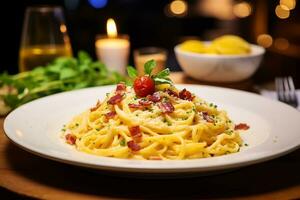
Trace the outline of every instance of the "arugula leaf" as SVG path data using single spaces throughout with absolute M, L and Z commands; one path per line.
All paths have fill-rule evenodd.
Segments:
M 38 67 L 30 71 L 23 72 L 15 75 L 9 75 L 6 73 L 0 74 L 0 88 L 8 86 L 12 88 L 13 93 L 8 92 L 0 95 L 0 98 L 5 102 L 4 106 L 8 106 L 12 109 L 37 98 L 38 98 L 55 93 L 60 92 L 94 86 L 114 84 L 122 81 L 126 81 L 125 77 L 116 72 L 110 71 L 107 68 L 103 63 L 97 61 L 93 61 L 91 57 L 85 51 L 80 51 L 77 58 L 69 57 L 61 57 L 57 58 L 51 63 L 45 66 Z M 0 105 L 0 111 L 1 109 L 1 103 Z
M 17 107 L 19 104 L 19 100 L 17 96 L 18 95 L 13 95 L 9 94 L 5 96 L 4 95 L 3 99 L 6 105 L 12 108 Z
M 81 64 L 86 63 L 90 63 L 92 62 L 92 58 L 90 56 L 87 52 L 81 50 L 81 51 L 78 52 L 78 60 Z
M 170 71 L 169 68 L 167 68 L 163 70 L 156 74 L 155 77 L 160 78 L 164 78 L 170 75 Z
M 129 77 L 134 79 L 135 78 L 137 77 L 138 73 L 136 69 L 131 66 L 128 66 L 127 68 L 127 72 Z
M 146 75 L 147 73 L 150 77 L 151 73 L 156 66 L 156 61 L 152 59 L 148 61 L 144 64 L 144 71 Z
M 0 86 L 7 84 L 5 85 L 11 85 L 13 81 L 14 80 L 11 80 L 10 76 L 5 72 L 2 74 L 0 74 Z
M 63 68 L 60 72 L 60 79 L 62 80 L 74 77 L 78 75 L 77 71 L 71 68 Z

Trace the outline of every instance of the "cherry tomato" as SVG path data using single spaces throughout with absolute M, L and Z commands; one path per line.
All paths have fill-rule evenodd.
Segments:
M 134 82 L 134 89 L 137 96 L 142 97 L 146 97 L 148 95 L 152 95 L 155 91 L 155 84 L 153 80 L 148 76 L 142 76 L 137 78 L 136 78 Z

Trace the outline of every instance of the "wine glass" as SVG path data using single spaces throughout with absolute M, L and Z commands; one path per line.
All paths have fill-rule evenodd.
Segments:
M 53 61 L 56 57 L 65 56 L 72 56 L 72 51 L 68 34 L 66 26 L 62 8 L 57 6 L 40 6 L 36 7 L 28 7 L 26 10 L 24 22 L 20 49 L 19 52 L 19 71 L 26 71 L 31 70 L 39 66 L 43 66 Z

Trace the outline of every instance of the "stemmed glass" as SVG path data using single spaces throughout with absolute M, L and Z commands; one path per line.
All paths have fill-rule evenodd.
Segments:
M 30 7 L 26 9 L 26 12 L 23 27 L 20 50 L 19 51 L 19 71 L 27 71 L 39 66 L 42 66 L 47 64 L 57 57 L 62 56 L 72 56 L 72 51 L 66 25 L 65 26 L 65 21 L 62 8 L 55 6 L 41 6 L 37 7 Z

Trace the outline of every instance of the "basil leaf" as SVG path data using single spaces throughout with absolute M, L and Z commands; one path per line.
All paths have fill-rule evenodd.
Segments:
M 166 78 L 164 78 L 154 77 L 154 80 L 156 84 L 162 84 L 166 83 L 172 85 L 173 83 L 170 79 Z
M 126 85 L 129 86 L 133 86 L 133 81 L 129 79 L 128 78 L 125 82 Z
M 147 61 L 144 65 L 144 70 L 145 74 L 151 75 L 151 73 L 156 66 L 156 61 L 152 59 L 152 60 Z
M 165 78 L 165 77 L 169 76 L 170 72 L 171 71 L 167 68 L 163 70 L 158 73 L 157 73 L 155 77 L 161 78 Z
M 136 78 L 138 73 L 137 74 L 137 70 L 131 66 L 128 66 L 127 68 L 127 72 L 130 78 Z

